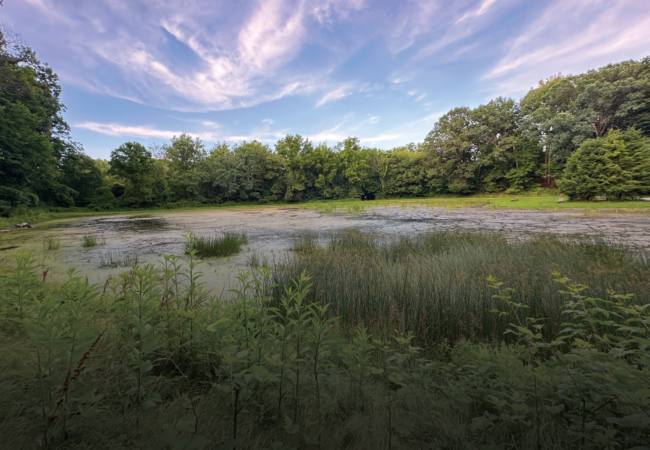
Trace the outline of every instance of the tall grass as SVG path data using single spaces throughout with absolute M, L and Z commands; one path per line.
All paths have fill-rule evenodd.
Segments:
M 420 342 L 434 343 L 446 340 L 499 341 L 509 322 L 489 312 L 496 306 L 492 291 L 483 280 L 492 274 L 517 290 L 516 300 L 527 305 L 526 315 L 549 318 L 544 331 L 550 335 L 556 334 L 562 327 L 561 306 L 564 301 L 558 290 L 552 273 L 557 271 L 590 285 L 593 295 L 606 297 L 609 291 L 635 293 L 634 301 L 643 304 L 650 303 L 650 259 L 646 253 L 596 239 L 562 238 L 552 235 L 536 235 L 520 241 L 510 241 L 501 233 L 439 232 L 391 238 L 375 236 L 357 231 L 346 231 L 321 237 L 322 244 L 315 246 L 316 237 L 298 236 L 294 247 L 297 251 L 275 267 L 274 275 L 278 284 L 283 285 L 304 271 L 312 277 L 311 299 L 329 305 L 331 314 L 340 316 L 347 327 L 366 326 L 373 330 L 397 330 L 414 332 Z
M 60 249 L 61 244 L 60 243 L 60 238 L 48 237 L 45 241 L 43 245 L 45 250 L 51 251 Z
M 130 267 L 138 265 L 138 255 L 126 254 L 119 252 L 108 251 L 103 253 L 100 258 L 99 268 L 109 268 Z
M 195 250 L 197 256 L 204 257 L 208 257 L 229 256 L 237 253 L 241 250 L 242 246 L 248 244 L 247 234 L 243 232 L 236 232 L 226 231 L 226 232 L 203 236 L 197 236 L 193 243 L 186 246 L 186 251 Z
M 106 241 L 103 237 L 96 234 L 89 233 L 82 236 L 82 248 L 91 248 L 100 245 L 105 245 Z
M 643 448 L 650 438 L 649 375 L 650 306 L 635 307 L 626 294 L 600 299 L 588 297 L 584 287 L 556 274 L 556 288 L 568 292 L 559 308 L 565 312 L 566 328 L 547 338 L 539 332 L 545 321 L 518 313 L 527 307 L 499 279 L 480 280 L 496 296 L 493 315 L 508 321 L 512 345 L 469 344 L 466 340 L 418 347 L 416 335 L 389 328 L 375 335 L 363 327 L 350 332 L 344 320 L 332 314 L 331 306 L 311 302 L 312 280 L 303 274 L 281 286 L 273 286 L 269 269 L 240 273 L 234 300 L 223 301 L 203 289 L 192 233 L 188 237 L 189 252 L 183 257 L 165 254 L 159 264 L 133 268 L 101 285 L 92 285 L 72 269 L 63 283 L 43 283 L 39 266 L 28 253 L 18 254 L 12 266 L 0 271 L 0 440 L 4 448 L 47 449 L 284 449 L 295 448 L 346 449 L 568 449 Z M 481 237 L 462 235 L 400 242 L 356 239 L 358 252 L 382 253 L 381 261 L 409 259 L 395 250 L 442 256 L 455 253 L 459 246 L 479 247 Z M 350 248 L 349 236 L 333 236 L 326 246 Z M 272 295 L 277 288 L 283 293 L 275 300 Z

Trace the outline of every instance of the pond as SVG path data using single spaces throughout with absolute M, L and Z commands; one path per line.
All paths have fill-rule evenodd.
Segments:
M 335 213 L 323 214 L 317 210 L 285 207 L 246 208 L 185 211 L 159 211 L 149 214 L 100 216 L 52 221 L 38 224 L 32 229 L 22 229 L 0 234 L 0 259 L 8 260 L 14 252 L 31 250 L 44 270 L 48 269 L 48 278 L 62 279 L 69 267 L 75 267 L 93 283 L 104 282 L 109 275 L 116 276 L 136 260 L 140 264 L 157 262 L 163 254 L 183 255 L 185 246 L 184 234 L 191 230 L 200 236 L 222 231 L 245 231 L 249 242 L 240 253 L 229 257 L 205 259 L 200 267 L 204 275 L 204 281 L 219 294 L 235 285 L 235 275 L 249 267 L 251 259 L 257 258 L 272 262 L 283 257 L 291 246 L 293 237 L 304 232 L 321 234 L 351 228 L 379 235 L 396 235 L 437 230 L 466 229 L 503 232 L 513 239 L 523 238 L 531 233 L 547 232 L 568 235 L 587 235 L 646 249 L 650 248 L 650 215 L 578 210 L 550 210 L 489 209 L 482 207 L 460 208 L 383 206 L 357 213 Z M 101 244 L 90 248 L 81 247 L 85 235 L 95 235 Z M 61 245 L 58 250 L 46 250 L 48 238 Z

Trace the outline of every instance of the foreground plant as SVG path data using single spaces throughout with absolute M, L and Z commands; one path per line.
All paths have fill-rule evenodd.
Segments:
M 182 256 L 164 256 L 158 266 L 135 267 L 100 286 L 93 286 L 72 271 L 63 283 L 44 283 L 30 255 L 18 255 L 13 266 L 7 266 L 0 277 L 2 376 L 0 380 L 0 439 L 11 448 L 80 448 L 249 449 L 258 448 L 385 449 L 466 448 L 597 449 L 644 448 L 650 437 L 650 311 L 627 295 L 613 294 L 606 301 L 586 295 L 588 288 L 555 274 L 565 300 L 561 332 L 549 330 L 542 316 L 532 317 L 530 305 L 504 284 L 491 277 L 485 287 L 497 291 L 492 315 L 507 323 L 507 334 L 499 341 L 477 344 L 465 340 L 432 342 L 421 332 L 403 332 L 387 327 L 372 333 L 362 326 L 350 334 L 330 306 L 313 301 L 314 280 L 304 273 L 284 286 L 275 286 L 269 268 L 258 268 L 238 275 L 238 288 L 219 298 L 204 290 L 194 249 Z M 195 239 L 192 233 L 186 236 L 191 248 Z

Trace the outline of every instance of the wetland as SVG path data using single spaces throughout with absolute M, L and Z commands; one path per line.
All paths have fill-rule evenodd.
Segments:
M 521 240 L 542 232 L 564 236 L 586 236 L 639 249 L 650 249 L 650 215 L 646 210 L 624 213 L 609 209 L 600 210 L 572 209 L 550 210 L 492 209 L 480 204 L 473 206 L 429 206 L 425 203 L 372 205 L 372 202 L 364 202 L 365 209 L 355 212 L 338 209 L 333 211 L 288 206 L 184 211 L 158 211 L 150 213 L 112 215 L 54 220 L 40 223 L 31 229 L 22 229 L 0 234 L 0 259 L 6 259 L 16 252 L 31 251 L 52 279 L 62 280 L 69 267 L 75 267 L 93 283 L 101 283 L 110 275 L 115 276 L 136 261 L 140 264 L 156 263 L 162 254 L 183 255 L 185 247 L 184 236 L 191 230 L 198 236 L 208 236 L 225 232 L 245 232 L 248 242 L 238 253 L 230 256 L 202 259 L 202 269 L 206 283 L 217 292 L 224 293 L 234 286 L 237 274 L 256 261 L 279 261 L 284 258 L 301 235 L 310 234 L 323 237 L 333 232 L 352 229 L 371 236 L 402 236 L 439 231 L 472 231 L 500 233 L 510 240 Z M 95 236 L 100 245 L 83 247 L 84 238 Z M 56 248 L 48 251 L 48 242 L 57 242 Z

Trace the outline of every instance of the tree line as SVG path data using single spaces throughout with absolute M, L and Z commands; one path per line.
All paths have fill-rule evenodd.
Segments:
M 215 204 L 227 202 L 294 202 L 320 199 L 410 197 L 488 193 L 518 193 L 538 187 L 559 188 L 571 198 L 589 200 L 599 196 L 622 199 L 650 193 L 650 57 L 637 61 L 626 61 L 576 75 L 557 75 L 541 81 L 519 101 L 502 96 L 476 108 L 456 107 L 441 117 L 422 142 L 386 150 L 361 146 L 360 140 L 352 136 L 333 146 L 312 142 L 298 135 L 288 135 L 272 146 L 256 141 L 235 144 L 219 143 L 208 149 L 200 139 L 183 133 L 165 144 L 148 146 L 128 141 L 112 152 L 110 160 L 94 160 L 83 152 L 83 147 L 71 139 L 70 129 L 61 116 L 65 109 L 59 99 L 61 89 L 54 71 L 36 58 L 34 51 L 0 31 L 0 214 L 9 215 L 14 209 L 42 205 L 65 207 L 78 206 L 99 209 L 169 205 L 192 202 Z

